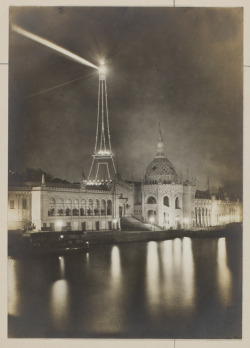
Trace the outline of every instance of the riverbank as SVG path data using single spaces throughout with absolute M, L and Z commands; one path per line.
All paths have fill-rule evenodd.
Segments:
M 213 238 L 224 237 L 238 233 L 242 230 L 241 224 L 231 224 L 226 226 L 226 228 L 217 228 L 206 230 L 177 230 L 155 231 L 122 231 L 90 232 L 85 232 L 84 238 L 88 241 L 90 246 L 93 245 L 99 245 L 125 243 L 134 242 L 157 241 L 179 238 L 189 237 L 196 238 Z
M 235 234 L 241 233 L 242 229 L 241 224 L 230 224 L 224 227 L 220 227 L 200 230 L 177 230 L 155 231 L 84 231 L 86 232 L 78 231 L 29 233 L 23 233 L 20 231 L 10 231 L 8 240 L 9 254 L 12 254 L 13 251 L 20 248 L 29 246 L 29 249 L 34 251 L 36 250 L 46 252 L 46 247 L 48 253 L 51 249 L 51 245 L 47 247 L 52 240 L 53 247 L 52 248 L 55 252 L 57 248 L 62 253 L 64 248 L 68 253 L 80 250 L 86 251 L 92 247 L 106 245 L 137 242 L 157 241 L 188 237 L 195 238 L 217 238 L 231 236 Z M 40 247 L 33 248 L 32 242 L 34 238 L 34 236 Z M 87 244 L 88 248 L 82 247 Z

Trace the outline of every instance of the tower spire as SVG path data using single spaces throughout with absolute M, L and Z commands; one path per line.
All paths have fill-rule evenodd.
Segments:
M 159 136 L 157 144 L 156 156 L 164 156 L 164 144 L 162 140 L 162 136 L 160 122 L 159 123 Z
M 103 182 L 111 181 L 116 173 L 116 170 L 114 160 L 114 155 L 112 151 L 111 144 L 111 140 L 109 126 L 109 118 L 107 96 L 106 69 L 102 61 L 99 70 L 99 78 L 98 95 L 97 118 L 96 135 L 94 152 L 90 170 L 89 173 L 87 182 L 90 183 L 95 184 Z
M 162 141 L 162 136 L 161 129 L 160 120 L 159 122 L 159 141 Z

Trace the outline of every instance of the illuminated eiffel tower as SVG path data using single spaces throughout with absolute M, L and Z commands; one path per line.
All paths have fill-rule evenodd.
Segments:
M 87 185 L 100 185 L 106 183 L 111 182 L 114 177 L 116 170 L 114 160 L 114 155 L 111 148 L 111 143 L 109 125 L 109 119 L 107 97 L 106 70 L 106 68 L 102 62 L 99 71 L 99 77 L 98 100 L 97 123 L 96 134 L 95 147 L 92 161 L 87 181 Z

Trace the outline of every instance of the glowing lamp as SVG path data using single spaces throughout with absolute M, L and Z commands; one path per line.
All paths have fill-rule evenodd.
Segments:
M 62 227 L 63 226 L 63 222 L 61 220 L 57 220 L 55 224 L 56 224 L 57 227 Z
M 99 73 L 101 73 L 105 74 L 106 73 L 106 69 L 105 66 L 101 65 L 99 68 Z
M 104 81 L 106 77 L 106 69 L 104 65 L 104 64 L 101 63 L 101 64 L 98 70 L 99 70 L 99 80 L 100 80 Z
M 152 215 L 149 220 L 152 225 L 155 221 L 155 219 Z

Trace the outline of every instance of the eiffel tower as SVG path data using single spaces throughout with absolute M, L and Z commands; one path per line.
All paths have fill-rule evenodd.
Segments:
M 114 155 L 112 151 L 111 144 L 109 125 L 109 118 L 107 98 L 106 70 L 103 62 L 99 69 L 99 77 L 98 100 L 97 123 L 95 144 L 94 153 L 92 156 L 92 161 L 90 169 L 87 180 L 87 185 L 100 185 L 111 182 L 117 172 L 116 171 L 114 160 Z

